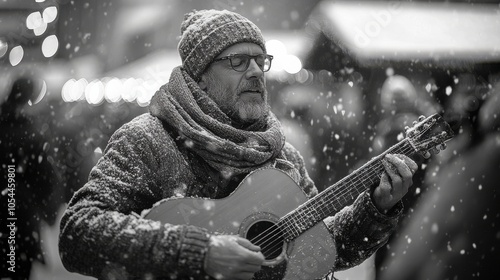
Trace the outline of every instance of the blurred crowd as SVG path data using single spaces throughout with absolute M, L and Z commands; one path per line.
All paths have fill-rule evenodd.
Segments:
M 393 69 L 388 69 L 377 82 L 368 81 L 356 83 L 353 75 L 345 75 L 344 82 L 333 84 L 318 82 L 315 86 L 286 88 L 279 101 L 288 105 L 281 112 L 290 128 L 289 134 L 292 142 L 304 150 L 311 174 L 320 189 L 329 186 L 354 170 L 372 157 L 376 156 L 405 138 L 404 127 L 409 126 L 421 115 L 441 114 L 454 131 L 455 137 L 447 143 L 447 148 L 439 154 L 428 159 L 421 156 L 414 157 L 421 168 L 414 177 L 414 186 L 403 199 L 405 215 L 397 230 L 388 243 L 377 252 L 375 259 L 374 279 L 388 280 L 395 279 L 473 279 L 492 274 L 498 261 L 498 242 L 500 238 L 500 202 L 496 183 L 500 177 L 500 72 L 481 74 L 470 72 L 432 76 L 406 73 L 396 75 Z
M 16 268 L 18 279 L 30 279 L 31 266 L 35 261 L 42 264 L 46 263 L 42 233 L 42 226 L 58 227 L 57 217 L 74 192 L 84 185 L 91 170 L 99 158 L 111 134 L 121 125 L 142 112 L 143 108 L 125 103 L 111 106 L 93 106 L 86 103 L 67 103 L 62 100 L 46 99 L 37 104 L 36 100 L 43 85 L 37 77 L 24 73 L 11 81 L 8 93 L 1 101 L 0 114 L 0 125 L 1 129 L 0 144 L 3 171 L 9 166 L 15 166 L 15 185 L 12 192 L 15 199 L 15 208 L 14 217 L 17 221 L 16 244 L 17 261 Z M 9 233 L 6 227 L 1 229 L 2 253 L 7 254 L 7 237 Z M 7 204 L 8 192 L 6 188 L 2 192 L 2 206 Z M 8 181 L 8 172 L 2 172 L 3 183 Z M 2 273 L 7 271 L 8 262 L 2 262 Z M 2 209 L 2 221 L 6 220 L 8 213 Z

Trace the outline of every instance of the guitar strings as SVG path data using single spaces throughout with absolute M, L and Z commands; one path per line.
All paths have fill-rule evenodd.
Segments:
M 265 238 L 270 240 L 275 239 L 277 234 L 280 234 L 280 228 L 274 225 L 273 226 L 264 231 L 260 234 L 255 237 L 249 241 L 257 243 L 261 241 L 261 240 Z M 293 231 L 293 226 L 292 228 L 289 221 L 288 224 L 285 220 L 293 214 L 298 214 L 299 222 L 303 222 L 307 217 L 301 216 L 299 215 L 308 214 L 304 211 L 300 212 L 301 211 L 293 211 L 285 216 L 279 220 L 284 222 L 284 229 L 291 231 Z M 345 192 L 341 189 L 336 189 L 331 193 L 327 194 L 326 197 L 330 197 L 335 194 L 335 197 L 342 196 L 349 192 L 350 190 L 346 188 Z M 362 174 L 362 179 L 370 178 L 374 175 L 378 175 L 379 171 L 375 169 L 370 169 L 366 174 Z M 386 153 L 388 153 L 392 150 L 396 150 L 401 147 L 398 146 L 405 141 L 399 143 L 388 149 Z M 413 151 L 413 147 L 404 147 L 402 153 L 409 153 Z M 308 200 L 305 204 L 311 204 L 312 200 Z M 272 229 L 270 228 L 275 228 L 271 232 L 267 232 Z M 353 183 L 348 181 L 351 178 L 347 178 L 348 183 Z M 371 163 L 378 163 L 375 159 L 375 161 Z M 265 240 L 262 244 L 266 244 Z M 363 185 L 363 190 L 366 189 Z M 256 240 L 259 236 L 261 238 Z M 340 184 L 343 181 L 339 181 Z M 304 218 L 301 221 L 300 218 Z M 378 167 L 378 165 L 374 167 Z
M 380 163 L 376 160 L 370 163 L 371 164 L 376 163 L 376 165 L 369 168 L 367 172 L 361 173 L 361 177 L 359 179 L 355 179 L 351 178 L 353 174 L 357 173 L 356 171 L 348 177 L 336 184 L 338 186 L 343 184 L 345 185 L 359 182 L 363 183 L 365 181 L 370 181 L 371 184 L 377 182 L 370 179 L 376 175 L 378 176 L 381 172 Z M 348 189 L 336 188 L 336 189 L 328 191 L 322 200 L 312 199 L 307 201 L 304 205 L 306 210 L 309 209 L 306 207 L 312 204 L 319 203 L 325 204 L 325 200 L 328 201 L 332 199 L 332 196 L 336 198 L 345 198 L 345 195 L 350 193 L 353 189 L 352 188 Z M 410 148 L 404 148 L 398 153 L 407 153 L 413 150 Z M 361 187 L 361 191 L 366 189 L 366 186 L 362 184 Z M 391 150 L 397 150 L 398 146 Z M 331 203 L 326 204 L 331 206 Z
M 356 171 L 344 180 L 339 181 L 336 185 L 356 183 L 357 180 L 362 182 L 368 179 L 372 182 L 370 178 L 377 174 L 377 177 L 380 173 L 380 163 L 376 160 L 368 164 L 376 163 L 376 165 L 369 169 L 366 173 L 362 173 L 359 180 L 353 179 L 351 178 L 353 174 L 357 173 Z M 349 193 L 354 189 L 347 189 L 337 188 L 330 191 L 324 196 L 323 200 L 319 200 L 320 203 L 325 204 L 324 200 L 328 201 L 332 199 L 332 197 L 337 198 L 341 197 L 345 197 L 345 195 Z M 294 211 L 284 216 L 282 219 L 288 219 L 287 216 L 291 216 L 296 213 L 299 215 L 299 218 L 307 218 L 305 217 L 300 217 L 301 214 L 307 214 L 305 210 L 307 210 L 311 204 L 319 202 L 313 198 L 304 203 L 304 211 Z M 403 147 L 403 149 L 399 151 L 396 150 L 402 148 L 396 145 L 389 149 L 386 153 L 390 153 L 392 150 L 398 153 L 411 154 L 414 148 L 410 147 Z M 367 188 L 362 184 L 362 189 L 357 191 L 362 191 Z M 286 228 L 289 229 L 288 223 Z M 332 205 L 329 202 L 328 205 Z
M 278 253 L 278 251 L 283 249 L 283 246 L 279 246 L 283 243 L 279 242 L 281 243 L 277 243 L 276 245 L 269 249 L 270 251 L 272 248 L 272 251 L 266 254 L 271 256 Z
M 255 243 L 262 241 L 262 239 L 269 239 L 262 242 L 262 244 L 266 244 L 268 241 L 272 241 L 279 234 L 281 238 L 282 234 L 279 228 L 275 225 L 274 225 L 255 237 L 250 242 Z M 336 197 L 341 197 L 350 191 L 348 188 L 344 193 L 342 189 L 335 189 L 332 193 L 328 193 L 326 196 L 329 200 L 332 195 Z M 306 214 L 310 216 L 311 212 L 308 213 L 305 211 L 313 208 L 305 208 L 305 210 L 301 212 L 299 211 L 294 211 L 290 213 L 295 213 L 299 215 L 299 222 L 305 221 L 307 217 L 302 216 Z M 380 173 L 377 169 L 369 169 L 368 173 L 362 174 L 362 180 L 371 177 Z M 281 220 L 285 221 L 284 225 L 284 229 L 291 231 L 293 231 L 293 227 L 291 227 L 289 221 L 287 224 L 286 220 L 287 216 L 292 216 L 290 215 L 285 215 Z M 410 147 L 403 148 L 403 153 L 408 153 L 414 150 Z M 348 179 L 344 181 L 348 183 L 353 183 Z M 400 147 L 395 145 L 393 151 Z M 309 204 L 313 200 L 310 200 L 304 204 Z M 262 247 L 263 251 L 267 246 L 267 245 Z M 268 231 L 272 228 L 274 229 L 270 232 Z M 256 240 L 254 239 L 259 237 L 262 237 Z M 371 163 L 379 163 L 375 161 Z M 366 189 L 363 185 L 363 190 Z M 379 166 L 378 164 L 375 168 Z M 387 150 L 390 151 L 391 149 Z
M 262 241 L 261 245 L 261 250 L 270 250 L 281 244 L 281 242 L 276 244 L 280 237 L 283 238 L 283 233 L 277 224 L 273 224 L 272 226 L 250 240 L 253 244 L 258 244 Z M 309 216 L 314 215 L 311 211 L 307 212 L 306 211 L 311 209 L 317 212 L 316 210 L 307 206 L 313 204 L 318 201 L 313 199 L 305 202 L 303 205 L 305 209 L 305 211 L 295 210 L 282 217 L 278 223 L 283 223 L 283 229 L 293 233 L 294 229 L 291 224 L 292 221 L 288 221 L 292 215 L 298 215 L 299 222 L 302 222 L 311 217 L 302 216 L 305 214 Z M 379 169 L 380 165 L 377 159 L 372 162 L 368 162 L 367 164 L 371 164 L 376 163 L 376 165 L 365 173 L 362 173 L 360 180 L 362 182 L 380 173 Z M 405 146 L 398 152 L 397 149 L 401 149 L 401 145 L 406 143 L 402 141 L 388 149 L 383 155 L 389 153 L 393 150 L 398 153 L 401 153 L 410 155 L 415 152 L 412 146 Z M 325 198 L 330 201 L 332 196 L 337 197 L 342 197 L 352 191 L 352 189 L 344 189 L 338 188 L 333 190 L 327 191 Z M 351 176 L 356 173 L 356 171 L 344 180 L 339 181 L 336 185 L 344 183 L 353 183 Z M 304 230 L 305 227 L 301 227 L 295 231 L 300 234 L 299 230 Z M 273 254 L 281 248 L 278 247 L 271 252 Z M 324 205 L 324 201 L 320 200 L 319 202 Z M 272 248 L 267 248 L 273 244 L 275 244 Z M 367 188 L 363 185 L 363 191 Z M 424 141 L 416 144 L 418 145 L 424 142 Z M 292 238 L 295 234 L 291 234 Z M 266 244 L 271 241 L 273 243 Z
M 279 235 L 277 238 L 265 240 L 267 244 L 267 241 L 271 240 L 272 242 L 266 245 L 258 245 L 260 246 L 262 251 L 265 256 L 274 254 L 279 250 L 283 247 L 282 246 L 284 239 L 278 237 L 280 237 Z
M 362 173 L 360 179 L 352 179 L 352 175 L 347 178 L 343 181 L 342 180 L 338 183 L 345 183 L 350 184 L 358 182 L 356 181 L 362 182 L 369 180 L 372 184 L 376 181 L 372 181 L 371 178 L 380 175 L 383 168 L 378 161 L 375 161 L 370 163 L 372 164 L 375 163 L 376 165 L 368 169 L 368 172 Z M 332 196 L 339 197 L 343 197 L 352 190 L 348 188 L 342 189 L 343 188 L 338 188 L 334 190 L 324 196 L 330 200 Z M 395 147 L 395 152 L 400 153 L 409 153 L 413 150 L 411 147 L 403 148 L 403 150 L 397 151 L 396 150 L 401 147 Z M 313 198 L 308 204 L 312 204 L 316 202 Z M 362 190 L 366 189 L 366 185 L 362 185 Z M 377 182 L 380 179 L 376 179 Z M 319 202 L 324 202 L 323 200 Z

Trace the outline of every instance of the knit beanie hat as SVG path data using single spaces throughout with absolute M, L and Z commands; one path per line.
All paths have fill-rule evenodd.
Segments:
M 215 10 L 202 10 L 198 11 L 194 11 L 185 15 L 184 20 L 181 25 L 181 38 L 178 46 L 178 50 L 182 61 L 183 67 L 187 72 L 195 81 L 199 81 L 201 76 L 212 61 L 222 52 L 227 48 L 237 43 L 247 42 L 257 44 L 266 52 L 264 39 L 260 30 L 254 23 L 239 14 L 225 10 L 221 11 Z

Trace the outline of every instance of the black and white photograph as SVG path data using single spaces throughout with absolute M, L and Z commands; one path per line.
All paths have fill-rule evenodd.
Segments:
M 0 0 L 0 228 L 1 280 L 197 280 L 449 280 L 498 279 L 500 267 L 500 0 L 416 0 L 412 1 L 352 0 L 139 0 Z

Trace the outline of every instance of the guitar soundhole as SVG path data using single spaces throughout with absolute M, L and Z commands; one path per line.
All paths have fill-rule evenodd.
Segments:
M 281 230 L 277 227 L 275 223 L 268 221 L 259 221 L 250 226 L 247 232 L 247 239 L 251 241 L 254 245 L 260 246 L 262 252 L 266 260 L 272 260 L 280 256 L 283 250 L 284 243 L 284 239 Z

